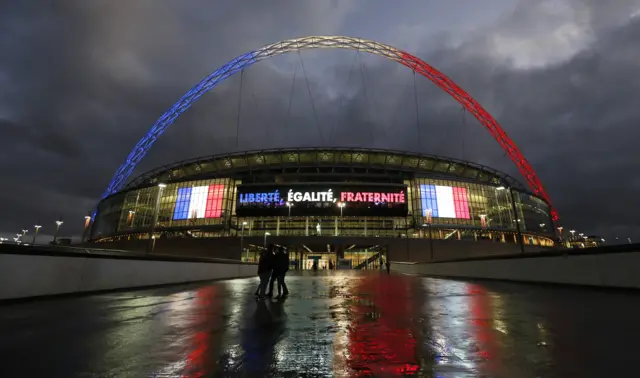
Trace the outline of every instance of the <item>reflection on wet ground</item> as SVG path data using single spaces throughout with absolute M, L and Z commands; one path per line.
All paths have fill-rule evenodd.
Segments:
M 295 377 L 403 376 L 444 377 L 581 377 L 633 376 L 640 326 L 640 295 L 633 293 L 499 283 L 466 282 L 394 275 L 375 272 L 337 271 L 287 277 L 291 296 L 285 300 L 257 301 L 253 295 L 258 279 L 231 280 L 207 284 L 0 305 L 0 372 L 7 377 L 261 377 L 272 376 Z

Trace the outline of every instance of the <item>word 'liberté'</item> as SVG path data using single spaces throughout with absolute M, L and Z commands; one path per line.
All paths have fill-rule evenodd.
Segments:
M 245 193 L 239 195 L 239 203 L 277 203 L 281 202 L 280 194 L 278 190 L 273 192 L 261 193 Z

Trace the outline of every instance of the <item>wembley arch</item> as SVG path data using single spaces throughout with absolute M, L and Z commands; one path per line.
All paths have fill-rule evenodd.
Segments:
M 544 199 L 551 206 L 551 214 L 554 221 L 559 218 L 551 203 L 550 199 L 536 173 L 512 140 L 493 117 L 470 95 L 445 75 L 416 56 L 387 45 L 373 41 L 358 38 L 341 36 L 310 36 L 277 42 L 239 56 L 217 69 L 193 87 L 174 104 L 170 109 L 160 116 L 145 136 L 138 141 L 123 164 L 117 170 L 102 197 L 105 198 L 121 189 L 137 164 L 143 159 L 154 143 L 175 120 L 203 95 L 231 76 L 257 62 L 280 54 L 307 49 L 332 48 L 351 49 L 381 56 L 397 62 L 426 77 L 456 100 L 479 121 L 494 138 L 513 162 L 533 192 Z

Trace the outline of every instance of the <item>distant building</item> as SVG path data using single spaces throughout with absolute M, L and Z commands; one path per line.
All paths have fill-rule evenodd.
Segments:
M 568 244 L 570 248 L 588 248 L 597 247 L 605 244 L 605 239 L 599 236 L 595 235 L 589 236 L 576 236 L 568 239 Z

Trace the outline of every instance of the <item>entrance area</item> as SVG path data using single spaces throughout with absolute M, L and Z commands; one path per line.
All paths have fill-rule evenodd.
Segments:
M 351 245 L 342 248 L 330 245 L 318 246 L 304 244 L 302 245 L 283 245 L 288 250 L 291 270 L 342 270 L 346 269 L 363 270 L 377 270 L 384 269 L 388 254 L 386 246 L 372 245 Z M 243 261 L 253 262 L 257 262 L 262 246 L 250 245 L 243 257 Z

